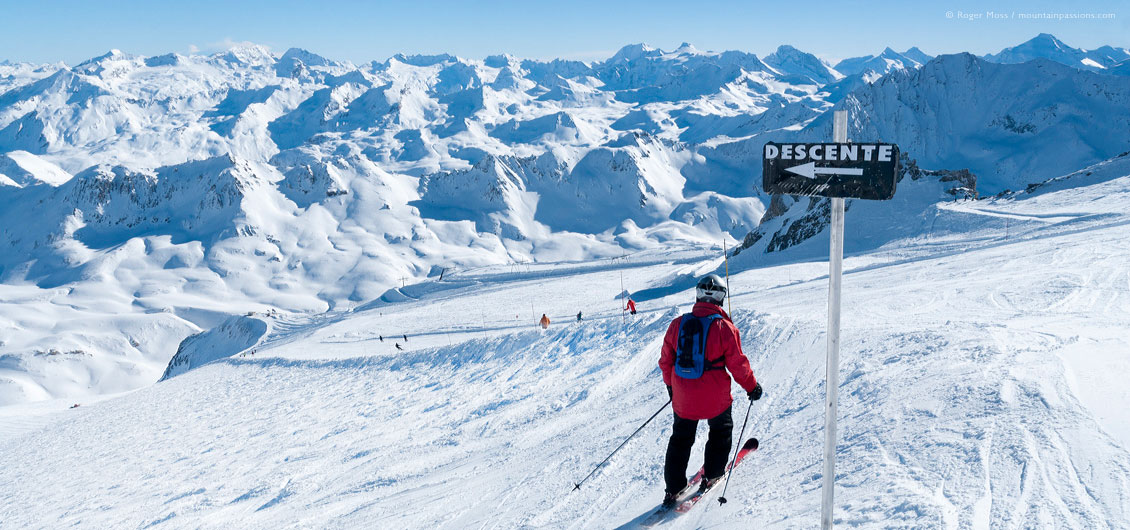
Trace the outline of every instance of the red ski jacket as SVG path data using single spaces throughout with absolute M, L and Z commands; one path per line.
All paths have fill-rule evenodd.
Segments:
M 674 373 L 678 337 L 682 316 L 673 320 L 666 333 L 659 362 L 664 382 L 673 388 L 673 406 L 675 414 L 684 419 L 701 420 L 713 418 L 727 409 L 732 403 L 730 373 L 739 385 L 748 392 L 756 386 L 757 382 L 746 357 L 742 351 L 739 332 L 723 309 L 712 303 L 698 302 L 693 307 L 692 314 L 697 317 L 718 314 L 722 316 L 711 323 L 707 337 L 705 355 L 707 361 L 715 361 L 724 356 L 726 370 L 706 370 L 699 379 L 685 379 Z

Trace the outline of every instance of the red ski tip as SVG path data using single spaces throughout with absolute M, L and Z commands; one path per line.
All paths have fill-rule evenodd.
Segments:
M 759 442 L 757 438 L 751 438 L 745 442 L 741 449 L 748 450 L 756 450 L 759 446 Z

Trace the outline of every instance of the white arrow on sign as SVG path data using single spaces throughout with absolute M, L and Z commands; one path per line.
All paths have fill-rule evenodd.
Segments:
M 815 167 L 815 161 L 789 168 L 785 168 L 786 171 L 802 176 L 809 179 L 815 179 L 815 174 L 844 175 L 851 175 L 860 176 L 864 173 L 862 168 L 843 168 L 821 167 Z

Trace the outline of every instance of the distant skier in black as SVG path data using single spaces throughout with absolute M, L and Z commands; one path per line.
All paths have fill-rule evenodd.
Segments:
M 404 341 L 407 342 L 408 342 L 408 340 L 406 334 L 404 334 L 403 337 Z
M 380 336 L 379 334 L 379 339 L 382 343 L 383 341 L 383 336 Z
M 582 321 L 582 312 L 579 311 L 576 318 L 578 322 Z
M 399 343 L 394 343 L 397 350 L 403 350 Z

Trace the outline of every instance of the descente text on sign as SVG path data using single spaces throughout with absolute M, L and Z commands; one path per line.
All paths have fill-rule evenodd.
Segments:
M 766 144 L 764 156 L 767 159 L 794 160 L 886 162 L 892 161 L 893 146 L 888 144 L 816 144 L 812 145 L 800 144 Z

